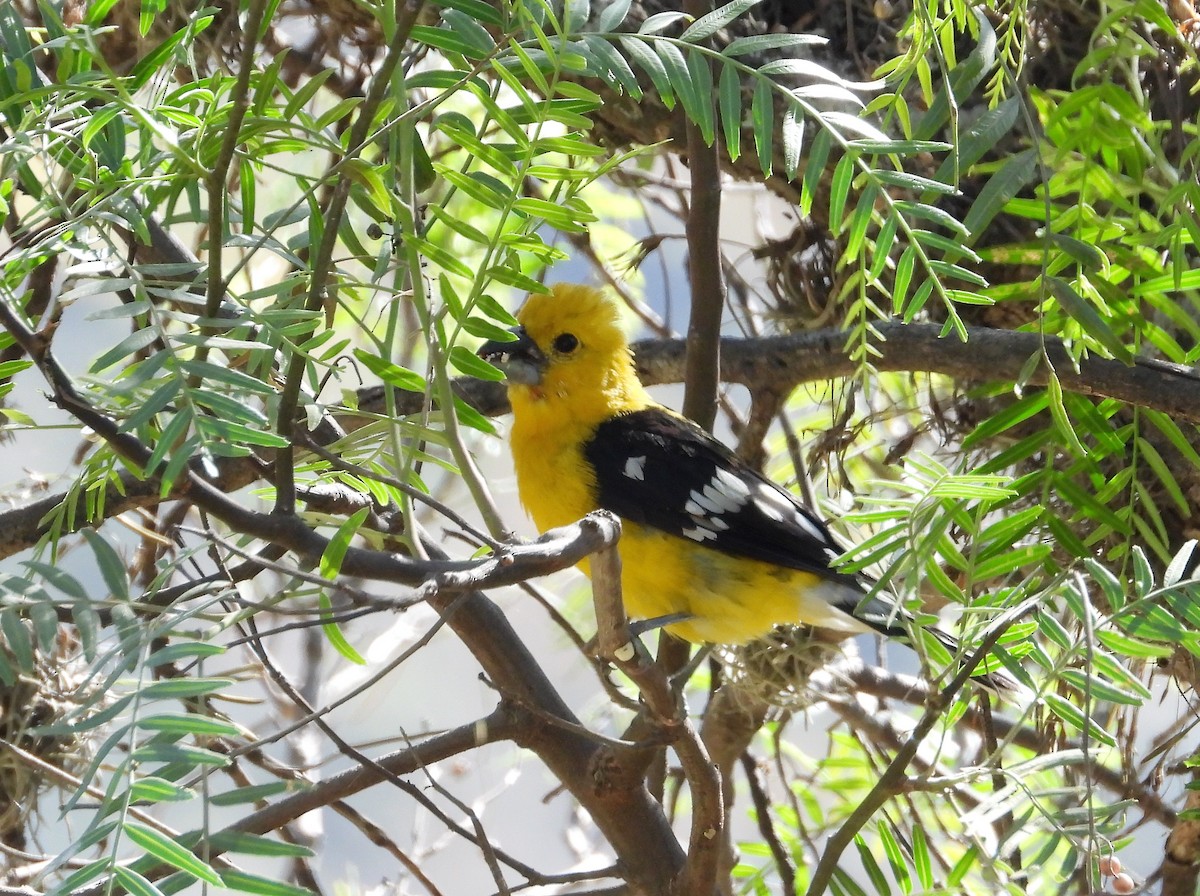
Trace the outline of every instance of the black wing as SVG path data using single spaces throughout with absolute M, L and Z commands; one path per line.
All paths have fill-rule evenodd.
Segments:
M 862 579 L 833 571 L 829 562 L 843 551 L 821 520 L 791 494 L 758 473 L 700 427 L 659 407 L 622 414 L 601 424 L 583 450 L 596 473 L 599 505 L 623 518 L 685 538 L 726 553 L 814 573 L 862 589 Z

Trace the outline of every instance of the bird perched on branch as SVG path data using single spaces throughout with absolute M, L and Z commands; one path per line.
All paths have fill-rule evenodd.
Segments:
M 876 632 L 907 639 L 912 617 L 884 597 L 871 595 L 871 584 L 861 576 L 839 572 L 831 564 L 843 551 L 822 521 L 788 491 L 758 473 L 702 428 L 655 402 L 639 382 L 616 304 L 595 288 L 558 283 L 546 294 L 532 294 L 519 314 L 515 341 L 486 343 L 478 354 L 505 371 L 513 414 L 511 443 L 521 501 L 541 530 L 567 525 L 596 509 L 607 509 L 621 518 L 622 592 L 630 617 L 663 622 L 670 633 L 690 641 L 733 645 L 761 636 L 781 623 L 802 623 L 848 633 Z M 950 635 L 930 629 L 935 638 L 954 653 L 959 645 Z

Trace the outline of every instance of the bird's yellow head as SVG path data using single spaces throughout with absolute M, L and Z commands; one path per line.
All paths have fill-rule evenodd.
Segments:
M 558 424 L 595 424 L 617 413 L 644 407 L 651 402 L 637 378 L 616 303 L 595 287 L 556 283 L 547 294 L 532 294 L 517 315 L 520 324 L 513 342 L 489 342 L 480 349 L 480 355 L 500 367 L 508 377 L 510 399 L 518 423 L 532 424 L 539 417 L 548 425 L 557 420 Z

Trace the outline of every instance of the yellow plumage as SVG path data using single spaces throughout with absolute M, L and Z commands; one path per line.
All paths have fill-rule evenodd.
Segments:
M 509 393 L 513 410 L 511 441 L 521 501 L 540 530 L 568 524 L 602 506 L 594 458 L 586 454 L 601 424 L 638 411 L 660 408 L 639 383 L 615 304 L 590 287 L 560 284 L 544 295 L 532 295 L 517 316 L 536 359 L 537 375 L 510 375 Z M 641 620 L 686 613 L 692 618 L 667 626 L 673 634 L 694 642 L 739 643 L 761 635 L 780 623 L 807 623 L 853 633 L 871 629 L 844 609 L 865 593 L 811 571 L 796 569 L 728 553 L 714 548 L 724 530 L 699 530 L 689 536 L 641 524 L 622 513 L 624 526 L 619 548 L 623 566 L 623 596 L 630 615 Z M 629 487 L 640 486 L 636 455 L 625 470 Z M 489 356 L 508 358 L 508 343 L 491 344 Z M 725 512 L 721 526 L 738 526 L 739 514 Z M 685 430 L 690 438 L 704 437 Z

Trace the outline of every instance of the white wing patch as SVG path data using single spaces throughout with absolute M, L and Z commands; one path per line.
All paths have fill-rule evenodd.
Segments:
M 739 479 L 728 471 L 717 469 L 709 482 L 699 489 L 691 490 L 683 509 L 694 520 L 695 526 L 689 529 L 682 530 L 681 534 L 698 542 L 717 539 L 718 533 L 730 529 L 730 524 L 726 518 L 739 511 L 751 501 L 750 489 Z
M 628 458 L 623 469 L 623 474 L 629 478 L 638 481 L 643 481 L 645 477 L 644 472 L 647 456 L 641 456 Z
M 695 528 L 681 530 L 681 535 L 701 543 L 709 539 L 716 539 L 717 533 L 711 529 L 698 525 Z
M 768 518 L 776 522 L 783 522 L 786 517 L 793 514 L 794 510 L 790 503 L 785 501 L 769 486 L 765 484 L 757 484 L 755 488 L 754 500 L 757 508 Z
M 755 500 L 757 508 L 768 518 L 778 522 L 787 522 L 804 530 L 805 534 L 818 543 L 826 542 L 827 538 L 815 524 L 790 501 L 773 487 L 766 484 L 759 484 L 755 490 Z

